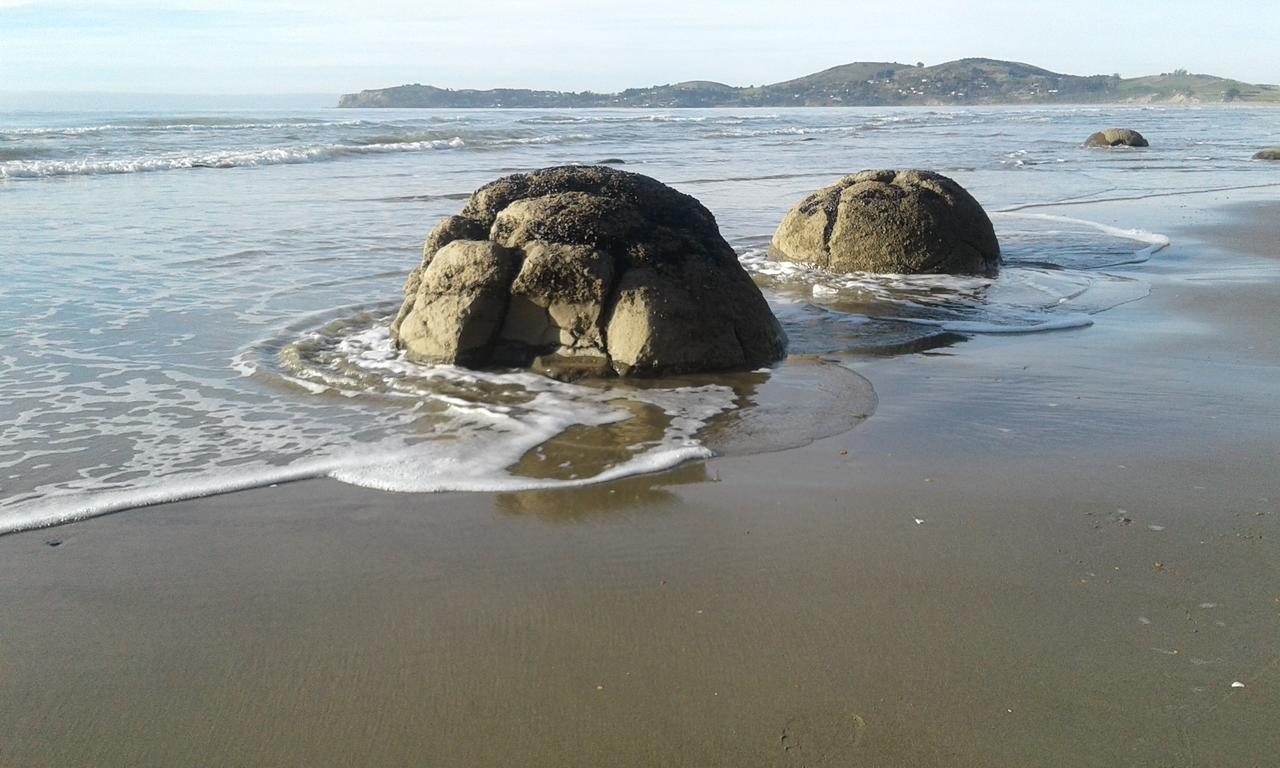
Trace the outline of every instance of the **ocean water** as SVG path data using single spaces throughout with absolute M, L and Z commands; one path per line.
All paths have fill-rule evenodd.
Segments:
M 1276 184 L 1276 168 L 1249 160 L 1261 137 L 1273 135 L 1280 110 L 1128 108 L 484 111 L 367 110 L 170 112 L 0 112 L 0 532 L 25 529 L 153 503 L 319 476 L 391 491 L 506 490 L 565 487 L 667 468 L 719 452 L 775 450 L 852 428 L 875 411 L 875 391 L 855 372 L 860 356 L 907 354 L 976 334 L 1039 333 L 1052 345 L 1055 330 L 1086 331 L 1096 314 L 1147 295 L 1141 267 L 1169 244 L 1165 234 L 1041 212 L 1043 205 Z M 790 337 L 792 358 L 772 370 L 656 381 L 561 383 L 523 372 L 477 372 L 409 364 L 391 347 L 385 329 L 427 232 L 480 185 L 498 176 L 545 166 L 607 160 L 673 185 L 706 203 L 773 305 Z M 999 278 L 834 275 L 768 260 L 767 241 L 784 212 L 804 195 L 852 171 L 880 167 L 926 167 L 960 180 L 992 214 L 1006 262 Z M 1080 142 L 1095 129 L 1134 126 L 1152 141 L 1150 150 L 1085 150 Z

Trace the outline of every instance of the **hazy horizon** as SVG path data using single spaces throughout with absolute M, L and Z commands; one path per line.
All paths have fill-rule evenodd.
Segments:
M 535 4 L 495 0 L 483 12 L 445 3 L 369 0 L 356 8 L 334 0 L 259 2 L 248 0 L 98 0 L 0 0 L 0 68 L 4 94 L 82 94 L 214 96 L 331 95 L 416 82 L 460 89 L 501 87 L 604 92 L 686 80 L 713 80 L 741 86 L 787 80 L 853 61 L 943 62 L 970 56 L 1019 61 L 1067 74 L 1141 76 L 1182 69 L 1255 83 L 1280 83 L 1280 64 L 1272 53 L 1271 30 L 1280 27 L 1280 2 L 1249 0 L 1234 4 L 1232 14 L 1206 13 L 1202 2 L 1137 0 L 1120 7 L 1097 0 L 1078 0 L 1072 4 L 999 1 L 972 8 L 946 0 L 921 0 L 909 15 L 886 14 L 873 4 L 815 0 L 801 11 L 760 2 L 710 2 L 695 6 L 674 0 L 654 0 L 643 8 L 605 6 L 585 0 L 548 0 Z
M 33 98 L 74 96 L 116 98 L 179 99 L 285 99 L 305 100 L 326 99 L 335 100 L 345 93 L 414 84 L 435 86 L 455 90 L 487 90 L 507 88 L 569 92 L 587 92 L 608 93 L 630 88 L 664 85 L 687 81 L 712 81 L 708 78 L 688 77 L 681 80 L 654 82 L 639 80 L 609 91 L 598 89 L 568 87 L 561 88 L 533 85 L 490 84 L 479 86 L 439 82 L 409 81 L 366 85 L 351 91 L 325 90 L 282 92 L 260 91 L 197 91 L 97 90 L 86 89 L 64 90 L 25 90 L 0 88 L 0 97 L 28 97 Z M 751 84 L 726 81 L 717 81 L 731 86 L 764 85 L 783 82 L 847 64 L 872 60 L 852 59 L 801 73 L 783 75 L 771 80 L 762 80 Z M 1113 73 L 1102 71 L 1066 71 L 1043 67 L 1059 74 L 1080 76 L 1107 75 Z M 1121 75 L 1127 78 L 1161 75 L 1171 70 Z M 1245 82 L 1258 85 L 1280 85 L 1280 78 L 1274 81 L 1258 80 L 1241 80 Z M 1189 74 L 1230 77 L 1219 72 L 1190 70 Z M 979 58 L 1010 61 L 996 57 L 972 55 L 958 58 L 963 59 Z M 959 59 L 950 59 L 946 61 L 922 62 L 925 66 L 939 65 Z M 885 63 L 914 64 L 918 62 L 884 59 Z M 1034 61 L 1015 62 L 1040 67 L 1044 66 Z
M 291 92 L 180 92 L 128 90 L 0 90 L 0 109 L 48 110 L 52 111 L 110 109 L 217 109 L 221 108 L 250 109 L 318 109 L 336 107 L 338 99 L 345 92 L 331 91 Z M 555 89 L 536 86 L 493 85 L 475 89 L 528 87 L 533 90 L 587 91 L 592 89 L 578 88 Z M 473 88 L 471 86 L 435 82 L 423 84 L 458 90 Z M 366 85 L 356 90 L 375 89 L 410 84 L 405 82 Z M 779 82 L 820 71 L 814 70 L 797 75 L 788 75 L 768 82 Z M 663 84 L 637 81 L 626 87 L 641 87 Z M 1062 72 L 1058 74 L 1077 75 L 1106 74 L 1101 72 Z M 1223 75 L 1213 72 L 1197 72 L 1192 74 Z M 945 62 L 926 62 L 926 66 Z M 745 83 L 727 83 L 739 86 Z M 76 99 L 73 105 L 68 99 Z M 1022 62 L 1038 66 L 1033 62 Z
M 0 90 L 0 110 L 64 112 L 74 111 L 224 110 L 228 109 L 245 110 L 320 109 L 336 107 L 339 93 L 265 93 L 223 94 L 67 91 L 28 91 L 24 92 Z

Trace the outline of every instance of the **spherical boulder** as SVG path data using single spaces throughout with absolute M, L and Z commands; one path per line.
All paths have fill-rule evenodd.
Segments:
M 1085 147 L 1112 147 L 1117 146 L 1140 147 L 1149 147 L 1148 141 L 1139 133 L 1130 129 L 1118 128 L 1110 128 L 1091 134 L 1085 141 Z
M 955 181 L 939 174 L 920 170 L 868 170 L 845 177 L 836 183 L 810 194 L 787 214 L 773 236 L 771 255 L 778 260 L 807 263 L 835 272 L 995 274 L 1000 265 L 1000 247 L 991 222 L 981 205 Z
M 1262 150 L 1253 155 L 1253 159 L 1258 160 L 1280 160 L 1280 148 L 1272 148 Z
M 752 368 L 778 360 L 785 354 L 786 337 L 761 293 L 721 235 L 712 214 L 696 200 L 646 176 L 602 166 L 564 166 L 501 178 L 477 189 L 461 212 L 440 222 L 426 239 L 423 262 L 408 277 L 403 304 L 391 327 L 392 338 L 411 360 L 476 367 L 530 367 L 562 378 L 583 375 L 651 375 Z

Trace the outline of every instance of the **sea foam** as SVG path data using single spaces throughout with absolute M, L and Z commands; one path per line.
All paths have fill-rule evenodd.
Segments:
M 420 134 L 386 136 L 365 142 L 334 143 L 237 150 L 216 150 L 111 158 L 90 155 L 69 159 L 28 159 L 0 160 L 0 180 L 47 177 L 137 173 L 197 169 L 223 169 L 322 162 L 351 157 L 443 150 L 498 148 L 526 145 L 547 145 L 589 140 L 590 134 L 558 134 L 516 137 L 479 137 L 469 139 L 461 135 L 448 138 L 425 138 Z
M 355 485 L 397 492 L 480 491 L 506 492 L 577 487 L 665 469 L 713 455 L 697 436 L 712 418 L 735 408 L 736 395 L 730 387 L 712 384 L 632 387 L 616 382 L 606 387 L 567 383 L 526 372 L 486 372 L 411 363 L 391 347 L 384 316 L 361 315 L 302 332 L 300 339 L 267 339 L 232 361 L 240 376 L 266 386 L 294 386 L 307 393 L 279 409 L 267 401 L 250 413 L 223 399 L 209 381 L 174 370 L 155 382 L 135 376 L 112 386 L 109 379 L 84 391 L 49 381 L 48 388 L 60 391 L 65 414 L 79 413 L 75 428 L 58 440 L 51 459 L 69 467 L 68 457 L 105 437 L 133 445 L 128 459 L 113 467 L 85 467 L 77 476 L 41 484 L 0 501 L 0 533 L 50 526 L 127 509 L 324 476 Z M 620 437 L 605 452 L 543 447 L 573 428 L 604 430 L 616 427 L 637 440 Z M 8 464 L 32 472 L 53 465 L 28 451 Z M 22 417 L 7 435 L 22 442 L 35 438 L 39 426 Z M 138 404 L 126 414 L 102 413 L 111 400 Z M 333 394 L 351 402 L 350 406 L 332 402 Z
M 249 151 L 222 151 L 115 159 L 39 160 L 0 162 L 0 179 L 11 178 L 135 173 L 187 169 L 219 169 L 316 162 L 347 156 L 462 148 L 467 144 L 460 136 L 448 139 L 357 145 L 332 144 L 290 148 L 274 148 Z
M 834 310 L 863 315 L 881 322 L 904 323 L 960 334 L 997 334 L 1036 333 L 1088 327 L 1094 314 L 1147 295 L 1149 287 L 1136 276 L 1110 273 L 1104 270 L 1142 263 L 1170 244 L 1169 238 L 1160 234 L 1111 226 L 1081 219 L 1035 213 L 996 212 L 992 218 L 1015 226 L 999 233 L 1005 247 L 1004 264 L 998 276 L 918 274 L 835 273 L 807 264 L 770 259 L 767 247 L 751 247 L 742 254 L 741 262 L 770 286 L 795 299 L 811 301 Z M 1015 229 L 1021 223 L 1061 225 L 1050 231 Z

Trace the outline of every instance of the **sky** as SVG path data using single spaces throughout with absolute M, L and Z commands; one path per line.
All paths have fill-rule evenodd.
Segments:
M 1120 74 L 1127 77 L 1184 69 L 1254 82 L 1280 83 L 1280 54 L 1276 53 L 1276 30 L 1280 30 L 1280 0 L 1236 0 L 1220 10 L 1202 0 L 992 0 L 911 0 L 910 4 L 851 0 L 706 0 L 595 0 L 365 0 L 342 2 L 335 0 L 0 0 L 0 91 L 214 94 L 340 93 L 414 82 L 456 88 L 509 87 L 607 91 L 694 79 L 749 85 L 781 81 L 852 61 L 942 62 L 968 56 L 1020 61 L 1071 74 Z

